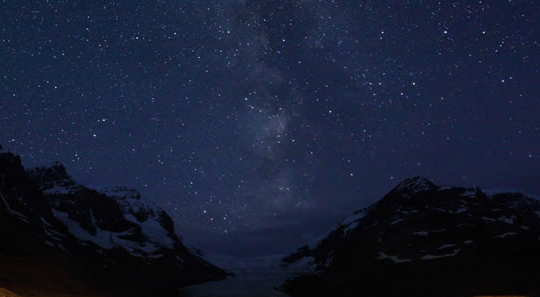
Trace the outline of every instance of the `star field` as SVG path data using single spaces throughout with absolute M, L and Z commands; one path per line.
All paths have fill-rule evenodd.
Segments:
M 225 0 L 221 1 L 4 1 L 0 2 L 0 144 L 22 156 L 28 167 L 61 161 L 77 181 L 86 184 L 130 184 L 165 209 L 175 219 L 177 230 L 185 239 L 205 249 L 227 253 L 250 254 L 287 251 L 334 226 L 346 213 L 369 205 L 407 176 L 423 175 L 438 183 L 490 187 L 514 187 L 540 193 L 540 2 L 519 0 L 503 1 L 293 1 Z

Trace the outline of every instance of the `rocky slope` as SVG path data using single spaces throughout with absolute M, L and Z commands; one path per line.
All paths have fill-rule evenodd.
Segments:
M 283 288 L 294 296 L 320 295 L 325 296 L 467 296 L 497 294 L 516 294 L 540 297 L 540 227 L 540 201 L 523 193 L 482 191 L 478 188 L 440 187 L 421 177 L 405 180 L 378 202 L 367 208 L 356 212 L 341 223 L 322 240 L 311 247 L 306 245 L 282 260 L 284 266 L 309 266 L 313 272 L 300 275 L 286 282 Z
M 29 170 L 23 168 L 20 158 L 10 153 L 0 153 L 0 264 L 0 285 L 21 294 L 30 290 L 48 290 L 52 293 L 71 291 L 109 293 L 116 296 L 151 293 L 161 295 L 176 291 L 181 286 L 225 278 L 227 273 L 205 261 L 188 250 L 175 233 L 172 220 L 163 210 L 143 198 L 136 190 L 122 187 L 113 187 L 101 189 L 92 189 L 75 183 L 61 164 Z

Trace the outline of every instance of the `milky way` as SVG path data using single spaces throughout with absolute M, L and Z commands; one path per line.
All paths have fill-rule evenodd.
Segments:
M 441 184 L 493 187 L 513 187 L 540 193 L 540 3 L 536 1 L 226 1 L 145 1 L 127 2 L 101 1 L 5 1 L 0 4 L 0 144 L 21 155 L 27 167 L 61 161 L 76 180 L 85 184 L 129 184 L 167 210 L 175 220 L 178 231 L 186 240 L 206 249 L 235 254 L 284 252 L 329 229 L 350 211 L 369 205 L 407 176 L 423 175 Z

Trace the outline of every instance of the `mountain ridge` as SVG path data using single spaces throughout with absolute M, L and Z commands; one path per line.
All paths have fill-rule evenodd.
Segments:
M 540 293 L 540 287 L 533 282 L 536 276 L 540 276 L 540 257 L 536 251 L 540 248 L 540 201 L 521 193 L 485 193 L 479 188 L 439 186 L 422 177 L 408 178 L 400 183 L 381 199 L 368 207 L 354 212 L 340 223 L 324 238 L 315 245 L 302 247 L 282 260 L 282 266 L 300 265 L 309 268 L 312 272 L 299 274 L 286 282 L 282 288 L 294 296 L 307 296 L 309 292 L 354 296 L 354 292 L 363 292 L 377 296 L 439 296 L 436 285 L 448 291 L 445 296 L 479 295 L 493 293 Z M 477 274 L 467 271 L 477 269 Z M 458 284 L 452 284 L 454 278 Z
M 27 287 L 39 288 L 40 279 L 57 278 L 60 284 L 67 279 L 79 279 L 76 288 L 51 287 L 52 291 L 77 290 L 80 286 L 100 287 L 99 292 L 116 291 L 125 286 L 127 292 L 118 292 L 114 295 L 143 294 L 147 289 L 155 293 L 158 287 L 161 294 L 168 294 L 180 287 L 206 281 L 226 278 L 230 274 L 209 263 L 185 247 L 180 238 L 176 235 L 172 219 L 160 208 L 142 196 L 134 189 L 123 187 L 92 189 L 74 182 L 62 164 L 56 163 L 49 167 L 39 167 L 27 170 L 22 165 L 20 157 L 10 153 L 0 153 L 0 236 L 3 240 L 0 251 L 4 265 L 0 269 L 0 286 L 25 291 Z M 42 263 L 39 269 L 43 270 L 42 266 L 55 265 L 60 267 L 50 275 L 35 273 L 39 268 L 32 263 Z M 22 273 L 33 277 L 24 277 L 25 281 L 13 276 Z M 28 268 L 21 271 L 16 266 Z M 6 265 L 12 260 L 12 265 Z

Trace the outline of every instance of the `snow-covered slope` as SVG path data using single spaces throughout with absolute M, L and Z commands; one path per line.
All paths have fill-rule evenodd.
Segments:
M 146 286 L 154 285 L 166 290 L 170 288 L 211 280 L 224 279 L 227 273 L 204 260 L 187 249 L 175 233 L 173 221 L 164 211 L 138 193 L 135 189 L 124 187 L 105 187 L 94 189 L 75 183 L 61 164 L 56 163 L 52 166 L 36 168 L 27 171 L 22 167 L 20 159 L 10 153 L 2 153 L 0 157 L 0 237 L 2 241 L 0 248 L 0 254 L 24 254 L 46 261 L 57 257 L 71 259 L 69 263 L 78 263 L 96 272 L 90 278 L 116 279 Z
M 394 283 L 395 288 L 401 288 L 405 295 L 410 294 L 420 296 L 433 294 L 431 285 L 421 288 L 413 282 L 421 280 L 435 284 L 442 285 L 450 272 L 475 279 L 466 269 L 484 271 L 486 279 L 496 281 L 497 285 L 514 287 L 520 280 L 516 277 L 531 274 L 523 279 L 522 289 L 539 288 L 526 280 L 532 280 L 533 275 L 540 276 L 540 256 L 537 252 L 540 248 L 540 202 L 529 195 L 512 191 L 491 191 L 487 193 L 478 188 L 440 187 L 424 178 L 416 177 L 404 181 L 376 203 L 347 217 L 316 245 L 304 246 L 284 259 L 284 266 L 310 266 L 314 272 L 294 278 L 284 286 L 294 293 L 320 289 L 345 295 L 362 288 L 371 294 L 377 284 L 384 287 Z M 485 279 L 469 285 L 471 290 L 478 289 L 486 283 Z M 510 275 L 506 272 L 495 274 L 500 270 L 513 271 L 516 275 Z M 377 296 L 388 296 L 384 293 L 377 292 Z M 402 296 L 395 291 L 391 296 Z M 420 291 L 411 293 L 412 289 Z
M 164 256 L 159 249 L 174 249 L 175 244 L 181 244 L 175 234 L 168 217 L 162 210 L 149 201 L 143 199 L 135 189 L 124 187 L 100 187 L 93 189 L 77 184 L 68 176 L 64 167 L 58 163 L 50 167 L 36 168 L 29 170 L 29 174 L 34 180 L 47 199 L 55 217 L 66 226 L 71 234 L 84 244 L 92 244 L 104 250 L 121 249 L 136 257 L 143 257 L 158 258 Z

